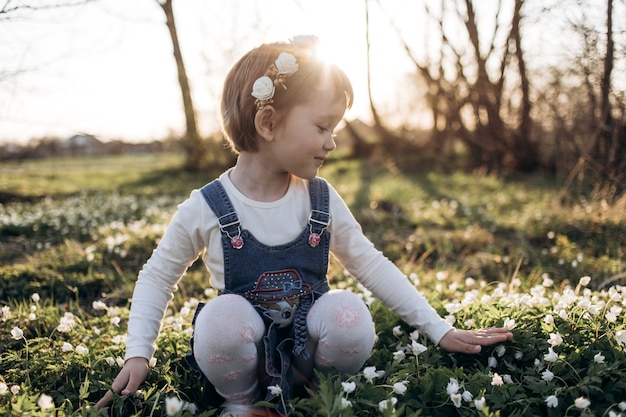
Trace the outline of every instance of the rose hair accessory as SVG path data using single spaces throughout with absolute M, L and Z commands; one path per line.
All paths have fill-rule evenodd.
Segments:
M 318 38 L 314 36 L 296 36 L 290 42 L 295 50 L 295 55 L 287 52 L 280 53 L 278 57 L 275 61 L 268 69 L 263 76 L 259 78 L 254 82 L 251 95 L 256 98 L 255 103 L 257 110 L 261 110 L 266 104 L 272 104 L 276 86 L 280 85 L 286 90 L 285 78 L 293 74 L 298 71 L 299 67 L 298 61 L 309 58 L 319 42 Z

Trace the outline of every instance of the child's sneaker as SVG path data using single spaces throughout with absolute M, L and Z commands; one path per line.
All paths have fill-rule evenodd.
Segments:
M 229 404 L 224 404 L 224 408 L 219 417 L 284 417 L 276 411 L 265 409 L 267 408 L 254 407 L 249 405 Z

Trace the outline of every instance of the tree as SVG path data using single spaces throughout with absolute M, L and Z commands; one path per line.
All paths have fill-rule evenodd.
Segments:
M 210 162 L 208 156 L 208 148 L 200 136 L 197 128 L 196 113 L 191 94 L 191 90 L 180 47 L 173 10 L 173 0 L 157 0 L 166 17 L 166 24 L 172 41 L 173 53 L 176 62 L 179 84 L 181 91 L 186 123 L 186 130 L 183 139 L 183 145 L 186 155 L 185 169 L 192 171 L 201 171 L 208 167 Z
M 384 145 L 399 141 L 399 138 L 392 132 L 386 128 L 374 102 L 372 95 L 371 68 L 371 54 L 370 35 L 369 12 L 369 0 L 365 0 L 365 9 L 366 31 L 365 35 L 367 60 L 367 84 L 369 103 L 374 125 L 374 129 L 383 144 Z M 384 150 L 386 146 L 382 146 Z
M 608 200 L 619 197 L 626 188 L 626 105 L 624 91 L 620 91 L 614 87 L 616 59 L 620 59 L 620 65 L 624 64 L 623 41 L 616 46 L 615 35 L 623 32 L 623 22 L 620 31 L 614 19 L 616 1 L 606 0 L 603 8 L 590 8 L 590 3 L 585 0 L 576 0 L 575 5 L 581 12 L 578 19 L 570 19 L 568 23 L 573 39 L 579 39 L 580 51 L 573 56 L 571 65 L 561 70 L 555 70 L 552 93 L 548 95 L 547 101 L 558 102 L 558 96 L 567 94 L 567 102 L 550 107 L 550 112 L 558 127 L 556 134 L 561 138 L 560 146 L 566 156 L 569 152 L 570 165 L 565 167 L 569 173 L 566 183 L 567 188 L 577 178 L 580 182 L 592 185 L 595 191 Z M 622 52 L 616 54 L 620 47 Z
M 434 10 L 431 2 L 424 2 L 423 7 L 432 22 L 436 32 L 429 35 L 440 42 L 441 48 L 420 58 L 414 51 L 400 29 L 394 25 L 408 57 L 414 64 L 418 75 L 427 85 L 426 99 L 430 103 L 434 127 L 433 139 L 435 147 L 442 149 L 448 147 L 445 142 L 461 141 L 467 150 L 474 166 L 482 166 L 493 172 L 536 169 L 539 164 L 537 146 L 532 137 L 530 86 L 523 52 L 521 31 L 523 0 L 516 0 L 507 27 L 503 27 L 503 2 L 499 1 L 493 20 L 493 32 L 483 33 L 477 17 L 475 2 L 471 0 L 441 0 L 439 10 Z M 463 36 L 454 36 L 459 27 L 464 31 Z M 513 103 L 515 96 L 520 96 L 519 105 Z
M 592 155 L 601 168 L 602 186 L 604 193 L 611 197 L 616 194 L 620 194 L 626 187 L 624 183 L 626 179 L 626 162 L 624 158 L 626 151 L 626 125 L 623 115 L 625 109 L 621 109 L 622 121 L 613 116 L 615 105 L 611 102 L 612 84 L 612 77 L 614 65 L 614 56 L 613 9 L 613 0 L 606 0 L 606 41 L 601 80 L 600 95 L 598 102 L 599 110 L 596 122 L 598 134 L 595 138 L 595 148 Z

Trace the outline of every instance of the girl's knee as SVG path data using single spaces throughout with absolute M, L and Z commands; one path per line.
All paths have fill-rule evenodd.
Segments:
M 221 352 L 236 352 L 251 351 L 252 345 L 256 346 L 260 345 L 265 331 L 265 326 L 261 317 L 245 298 L 232 294 L 225 294 L 217 297 L 206 304 L 196 318 L 194 330 L 194 349 L 197 353 L 203 351 L 209 351 L 217 355 Z
M 259 358 L 258 352 L 265 332 L 264 322 L 256 311 L 245 298 L 237 295 L 225 294 L 217 297 L 207 303 L 197 315 L 194 330 L 193 348 L 194 356 L 201 370 L 214 385 L 221 388 L 225 385 L 239 386 L 244 380 L 246 384 L 251 384 L 256 378 L 256 371 Z
M 335 290 L 325 294 L 316 301 L 308 316 L 308 324 L 310 342 L 315 345 L 310 351 L 314 357 L 314 366 L 319 369 L 333 369 L 346 374 L 356 373 L 364 364 L 371 353 L 375 336 L 373 321 L 368 308 L 360 297 L 348 291 Z
M 258 313 L 244 297 L 233 294 L 223 294 L 209 301 L 198 314 L 195 324 L 195 334 L 204 333 L 209 334 L 214 338 L 222 338 L 234 334 L 241 334 L 242 342 L 257 342 L 262 338 L 265 328 L 264 322 Z
M 320 329 L 324 327 L 330 327 L 342 332 L 350 332 L 353 330 L 358 332 L 369 331 L 373 332 L 373 323 L 371 315 L 367 306 L 359 296 L 351 292 L 343 290 L 332 290 L 325 294 L 316 301 L 311 310 L 308 316 L 309 326 Z

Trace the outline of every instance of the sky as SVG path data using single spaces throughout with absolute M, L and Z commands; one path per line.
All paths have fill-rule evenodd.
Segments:
M 148 141 L 182 133 L 185 124 L 172 46 L 163 13 L 155 0 L 99 0 L 82 6 L 14 14 L 0 19 L 0 143 L 23 143 L 33 138 L 51 137 L 66 138 L 78 133 L 90 133 L 105 141 L 119 139 L 134 142 Z M 314 34 L 320 38 L 324 53 L 347 73 L 356 88 L 355 105 L 345 117 L 369 120 L 369 105 L 366 89 L 365 0 L 176 0 L 173 6 L 184 60 L 190 80 L 201 133 L 207 135 L 219 129 L 217 104 L 222 82 L 230 66 L 244 53 L 263 42 L 286 41 L 295 35 Z M 370 13 L 374 96 L 380 98 L 381 105 L 400 106 L 404 102 L 397 97 L 404 89 L 401 81 L 411 68 L 384 13 L 373 7 Z M 416 1 L 396 0 L 384 11 L 417 20 Z
M 155 0 L 91 0 L 87 5 L 0 14 L 0 143 L 21 143 L 45 137 L 66 138 L 81 133 L 92 134 L 104 141 L 117 140 L 142 142 L 180 136 L 184 132 L 185 120 L 172 45 L 162 10 Z M 315 35 L 320 38 L 324 54 L 344 70 L 355 87 L 355 103 L 345 118 L 371 121 L 367 88 L 367 76 L 365 4 L 370 4 L 369 18 L 372 74 L 372 95 L 379 111 L 389 124 L 429 127 L 430 120 L 419 84 L 407 77 L 416 72 L 393 26 L 397 27 L 422 61 L 428 56 L 437 58 L 440 52 L 436 23 L 427 19 L 424 4 L 437 13 L 440 0 L 174 0 L 174 11 L 179 39 L 191 87 L 200 133 L 207 136 L 219 131 L 218 101 L 223 80 L 231 66 L 246 52 L 264 42 L 287 41 L 295 35 Z M 524 53 L 530 70 L 539 75 L 556 62 L 569 63 L 579 40 L 564 35 L 563 24 L 576 19 L 594 17 L 593 11 L 569 5 L 560 0 L 527 1 L 532 18 L 524 21 Z M 505 33 L 513 2 L 509 0 L 481 0 L 475 2 L 481 34 L 489 48 L 493 27 L 499 27 Z M 443 22 L 449 39 L 465 42 L 467 37 L 460 21 L 446 17 Z M 2 4 L 54 4 L 76 0 L 5 0 Z M 499 26 L 495 24 L 495 10 L 501 1 L 505 9 Z M 614 73 L 622 75 L 626 60 L 621 60 Z M 457 16 L 453 7 L 447 16 Z M 615 76 L 623 86 L 626 79 Z

